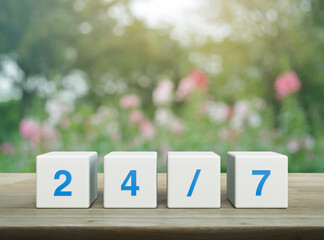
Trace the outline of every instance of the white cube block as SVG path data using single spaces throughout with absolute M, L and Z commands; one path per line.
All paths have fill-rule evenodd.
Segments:
M 157 208 L 157 152 L 111 152 L 104 157 L 104 208 Z
M 97 197 L 97 152 L 50 152 L 45 154 L 37 156 L 36 165 L 36 189 L 37 193 L 36 200 L 36 208 L 88 208 L 94 201 Z
M 220 173 L 220 156 L 212 152 L 169 152 L 167 159 L 167 204 L 168 208 L 220 208 L 221 202 Z
M 271 152 L 241 152 L 228 152 L 227 157 L 227 196 L 230 202 L 237 208 L 288 208 L 288 157 L 279 153 Z

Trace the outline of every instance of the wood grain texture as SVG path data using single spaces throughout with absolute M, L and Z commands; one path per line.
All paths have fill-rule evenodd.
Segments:
M 99 174 L 98 181 L 99 194 L 98 198 L 89 209 L 36 209 L 35 174 L 0 174 L 0 239 L 59 239 L 63 238 L 74 239 L 132 239 L 244 239 L 297 239 L 324 239 L 324 174 L 289 174 L 289 209 L 236 209 L 226 200 L 226 174 L 222 174 L 221 178 L 222 188 L 222 200 L 220 209 L 167 209 L 166 204 L 166 174 L 158 174 L 158 209 L 103 209 L 103 174 Z

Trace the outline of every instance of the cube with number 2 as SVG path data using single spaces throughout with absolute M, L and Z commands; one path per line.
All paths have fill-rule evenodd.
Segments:
M 157 152 L 111 152 L 104 157 L 104 208 L 157 208 Z
M 37 179 L 36 181 L 37 189 L 36 204 L 37 208 L 88 208 L 97 197 L 97 152 L 50 152 L 48 153 L 37 156 L 36 165 L 36 172 Z
M 256 152 L 248 151 L 246 152 L 228 152 L 227 157 L 227 195 L 230 202 L 237 208 L 288 208 L 288 157 L 279 153 L 271 152 Z
M 168 173 L 167 184 L 167 202 L 168 208 L 220 208 L 221 201 L 220 184 L 220 156 L 213 152 L 169 152 L 167 162 Z

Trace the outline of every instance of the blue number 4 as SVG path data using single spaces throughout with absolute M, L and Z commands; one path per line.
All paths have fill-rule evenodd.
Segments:
M 189 190 L 187 194 L 187 197 L 191 197 L 192 195 L 192 193 L 194 189 L 198 178 L 201 171 L 201 169 L 197 169 L 195 173 L 194 177 Z
M 261 196 L 262 191 L 263 187 L 264 184 L 266 180 L 269 176 L 271 171 L 269 170 L 252 170 L 252 175 L 264 175 L 260 181 L 257 188 L 256 192 L 256 196 Z
M 136 170 L 130 170 L 130 171 L 123 182 L 121 186 L 121 190 L 130 190 L 131 192 L 131 196 L 136 196 L 136 191 L 139 190 L 139 186 L 136 186 Z M 126 186 L 126 185 L 130 178 L 131 182 L 131 184 L 130 186 Z
M 72 194 L 72 192 L 70 191 L 61 191 L 71 183 L 72 177 L 70 173 L 66 170 L 60 170 L 55 173 L 54 179 L 59 179 L 61 175 L 65 175 L 66 179 L 60 186 L 58 186 L 54 193 L 54 196 L 71 196 Z

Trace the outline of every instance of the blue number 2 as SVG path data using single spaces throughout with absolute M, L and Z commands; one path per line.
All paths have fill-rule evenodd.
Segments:
M 72 178 L 70 172 L 69 172 L 66 170 L 60 170 L 55 173 L 54 179 L 59 179 L 61 175 L 65 175 L 66 176 L 66 180 L 58 187 L 57 188 L 54 193 L 54 196 L 71 196 L 72 194 L 72 192 L 70 191 L 62 191 L 63 189 L 71 183 Z
M 131 192 L 131 196 L 136 196 L 136 191 L 139 190 L 139 186 L 136 186 L 136 170 L 130 170 L 130 171 L 123 182 L 121 186 L 121 190 L 130 190 Z M 131 184 L 130 186 L 126 186 L 126 185 L 130 178 L 131 178 Z
M 266 180 L 269 176 L 271 171 L 269 170 L 252 170 L 252 175 L 264 175 L 260 181 L 257 188 L 256 192 L 256 196 L 261 196 L 263 186 Z
M 187 194 L 187 197 L 191 197 L 192 193 L 194 189 L 198 178 L 201 171 L 201 169 L 197 169 L 195 173 L 194 177 L 189 190 Z

